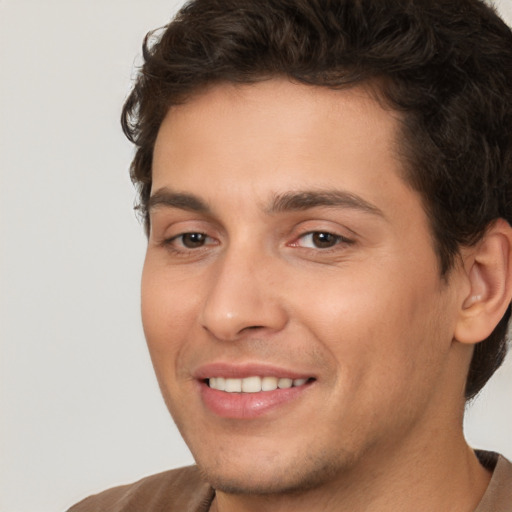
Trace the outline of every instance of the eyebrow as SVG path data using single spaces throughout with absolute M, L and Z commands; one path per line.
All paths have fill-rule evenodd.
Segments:
M 353 209 L 380 216 L 385 217 L 382 211 L 376 206 L 370 203 L 359 196 L 346 191 L 336 190 L 322 190 L 318 191 L 303 191 L 287 192 L 274 197 L 268 210 L 269 213 L 276 213 L 288 211 L 300 211 L 320 207 L 340 207 Z
M 272 214 L 290 211 L 301 211 L 319 207 L 339 207 L 358 210 L 363 212 L 385 217 L 382 211 L 376 206 L 370 203 L 359 196 L 346 191 L 333 190 L 292 191 L 276 195 L 272 199 L 269 206 L 265 209 L 268 214 Z M 212 213 L 209 205 L 198 197 L 192 194 L 173 191 L 164 187 L 155 192 L 148 201 L 148 212 L 162 206 L 203 213 Z
M 150 212 L 158 207 L 162 206 L 203 213 L 208 213 L 211 211 L 209 205 L 196 196 L 192 194 L 177 192 L 172 191 L 164 187 L 155 192 L 149 199 L 148 204 L 148 211 Z

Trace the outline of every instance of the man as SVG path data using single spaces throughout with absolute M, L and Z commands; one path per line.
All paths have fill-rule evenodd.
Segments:
M 195 0 L 186 5 L 155 42 L 145 41 L 145 63 L 123 111 L 123 129 L 138 148 L 131 168 L 149 240 L 142 282 L 142 311 L 145 334 L 164 399 L 198 466 L 174 470 L 85 499 L 71 511 L 397 511 L 512 511 L 512 465 L 497 454 L 472 451 L 461 432 L 465 402 L 475 396 L 504 360 L 512 285 L 512 32 L 481 0 Z

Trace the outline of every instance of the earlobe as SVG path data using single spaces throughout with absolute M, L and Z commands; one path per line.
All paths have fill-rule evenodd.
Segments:
M 480 242 L 471 248 L 465 259 L 465 264 L 469 285 L 469 291 L 463 299 L 458 320 L 455 331 L 455 339 L 462 343 L 472 344 L 477 343 L 487 338 L 501 319 L 510 303 L 512 294 L 512 228 L 504 219 L 498 219 L 489 228 Z

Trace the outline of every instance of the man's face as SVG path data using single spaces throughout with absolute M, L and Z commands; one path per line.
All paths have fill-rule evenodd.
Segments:
M 388 458 L 402 448 L 429 444 L 435 429 L 446 427 L 449 411 L 462 400 L 463 376 L 453 371 L 452 340 L 457 308 L 457 288 L 441 279 L 428 224 L 419 196 L 401 179 L 401 165 L 395 154 L 398 123 L 395 113 L 384 109 L 361 88 L 343 91 L 293 84 L 282 79 L 250 85 L 219 84 L 171 111 L 161 126 L 154 153 L 150 235 L 142 282 L 143 323 L 155 370 L 167 405 L 194 457 L 215 487 L 234 492 L 278 492 L 323 484 L 364 465 L 364 461 Z

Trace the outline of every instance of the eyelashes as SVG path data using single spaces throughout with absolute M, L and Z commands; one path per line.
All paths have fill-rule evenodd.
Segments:
M 212 247 L 217 246 L 221 243 L 219 241 L 203 232 L 185 232 L 165 239 L 158 245 L 160 245 L 173 255 L 181 257 L 194 256 L 200 256 L 205 250 L 207 251 Z
M 209 236 L 204 233 L 196 233 L 193 232 L 189 233 L 184 233 L 175 237 L 170 240 L 170 242 L 174 241 L 178 243 L 183 247 L 187 249 L 195 249 L 203 247 L 209 240 L 211 240 Z
M 334 250 L 343 248 L 353 244 L 353 240 L 341 235 L 327 230 L 323 231 L 309 231 L 298 236 L 291 242 L 287 243 L 286 246 L 294 248 L 300 248 L 321 253 L 326 253 Z M 192 232 L 185 232 L 163 240 L 162 245 L 174 254 L 183 255 L 198 255 L 202 252 L 220 245 L 221 242 L 214 238 L 203 232 Z
M 298 237 L 296 242 L 293 243 L 292 246 L 302 247 L 310 249 L 315 249 L 324 250 L 333 248 L 341 244 L 346 244 L 351 245 L 353 241 L 343 236 L 327 231 L 311 231 Z

